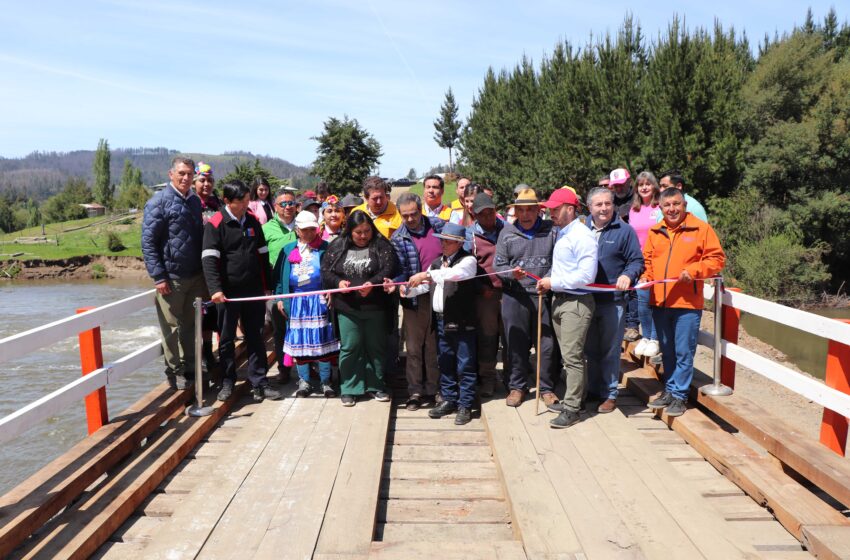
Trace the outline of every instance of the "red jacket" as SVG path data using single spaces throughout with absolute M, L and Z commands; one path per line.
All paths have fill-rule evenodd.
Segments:
M 691 309 L 703 309 L 703 279 L 717 275 L 723 269 L 726 258 L 716 234 L 709 224 L 687 212 L 684 220 L 676 228 L 668 229 L 665 221 L 661 221 L 650 229 L 643 251 L 646 268 L 644 275 L 645 280 L 659 280 L 667 278 L 678 278 L 684 269 L 696 280 L 694 282 L 657 284 L 651 287 L 651 306 Z

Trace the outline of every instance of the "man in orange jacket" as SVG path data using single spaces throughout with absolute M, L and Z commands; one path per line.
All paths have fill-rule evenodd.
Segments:
M 725 256 L 718 238 L 711 226 L 688 212 L 683 193 L 676 188 L 668 188 L 660 194 L 659 204 L 664 220 L 651 228 L 643 250 L 646 267 L 644 279 L 648 281 L 668 279 L 675 279 L 675 283 L 662 283 L 652 286 L 650 302 L 662 352 L 665 382 L 665 390 L 660 396 L 649 403 L 649 407 L 655 409 L 666 408 L 668 416 L 679 416 L 686 411 L 686 401 L 693 375 L 693 362 L 703 305 L 703 280 L 715 276 L 724 268 Z

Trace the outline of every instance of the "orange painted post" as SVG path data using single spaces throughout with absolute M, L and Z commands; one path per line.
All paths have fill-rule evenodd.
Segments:
M 730 306 L 722 305 L 722 326 L 721 331 L 722 339 L 737 345 L 738 340 L 740 317 L 740 310 Z M 736 366 L 736 362 L 724 356 L 721 359 L 721 383 L 734 390 Z M 742 292 L 740 288 L 726 288 L 726 291 Z
M 831 340 L 829 340 L 825 380 L 826 385 L 850 395 L 850 346 Z M 821 427 L 820 438 L 821 443 L 825 445 L 838 454 L 844 457 L 848 432 L 848 419 L 834 411 L 825 408 Z M 850 323 L 848 319 L 838 319 L 845 323 Z
M 84 376 L 102 367 L 103 361 L 101 343 L 100 328 L 96 327 L 90 330 L 79 333 L 79 342 L 82 374 Z M 103 387 L 86 396 L 85 400 L 88 429 L 90 435 L 108 422 L 108 411 L 105 388 Z M 75 310 L 79 314 L 90 310 L 94 307 L 86 307 Z

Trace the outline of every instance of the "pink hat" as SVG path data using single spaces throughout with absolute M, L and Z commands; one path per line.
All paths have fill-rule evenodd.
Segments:
M 618 168 L 610 172 L 609 179 L 609 185 L 616 185 L 624 183 L 630 179 L 630 175 L 628 171 L 624 168 Z
M 579 203 L 577 196 L 570 188 L 559 188 L 554 191 L 546 202 L 544 202 L 540 205 L 552 209 L 558 207 L 564 204 L 569 204 L 578 207 Z

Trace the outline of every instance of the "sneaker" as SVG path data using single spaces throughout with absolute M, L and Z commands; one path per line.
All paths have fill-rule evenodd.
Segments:
M 553 392 L 543 392 L 541 395 L 541 399 L 548 410 L 555 412 L 559 412 L 562 410 L 554 410 L 550 408 L 556 405 L 560 405 L 560 401 L 557 397 Z
M 419 394 L 412 394 L 408 399 L 405 406 L 407 410 L 411 411 L 415 411 L 419 409 L 422 405 Z
M 547 406 L 548 411 L 560 414 L 562 412 L 566 410 L 566 408 L 563 403 L 559 401 L 560 402 L 556 402 L 551 405 Z
M 637 328 L 633 327 L 629 327 L 625 329 L 625 330 L 623 339 L 630 342 L 637 341 L 640 337 L 640 335 Z
M 454 422 L 455 425 L 463 425 L 467 424 L 471 421 L 472 417 L 471 409 L 464 407 L 459 407 Z
M 387 402 L 391 400 L 389 395 L 383 391 L 377 391 L 375 392 L 369 392 L 369 395 L 375 400 L 381 402 Z
M 638 342 L 633 351 L 634 355 L 638 357 L 645 355 L 646 348 L 649 341 L 645 338 L 641 338 Z
M 342 395 L 340 399 L 343 406 L 347 407 L 351 407 L 355 406 L 356 402 L 355 396 L 351 395 Z
M 304 398 L 310 395 L 312 388 L 309 382 L 303 379 L 299 379 L 298 384 L 298 388 L 295 393 L 295 396 L 299 398 Z
M 687 406 L 684 400 L 675 398 L 673 398 L 671 403 L 667 407 L 665 411 L 668 417 L 677 417 L 683 415 L 687 410 Z
M 430 418 L 436 419 L 441 418 L 458 410 L 456 403 L 448 401 L 444 401 L 434 408 L 430 410 L 428 414 Z
M 333 398 L 336 396 L 336 392 L 331 384 L 327 383 L 323 383 L 321 387 L 322 392 L 325 398 Z
M 234 382 L 229 379 L 223 379 L 222 382 L 222 386 L 217 396 L 217 401 L 224 401 L 228 400 L 231 396 L 233 392 L 234 386 Z
M 649 340 L 646 345 L 643 355 L 650 358 L 656 356 L 660 351 L 660 346 L 657 340 Z
M 613 412 L 616 408 L 616 399 L 612 399 L 608 398 L 597 407 L 597 412 L 604 414 Z
M 658 353 L 648 359 L 651 365 L 659 366 L 663 365 L 662 353 Z
M 671 393 L 664 391 L 660 396 L 653 400 L 648 403 L 648 407 L 652 409 L 661 409 L 667 407 L 672 403 L 674 399 Z
M 576 423 L 580 420 L 579 414 L 576 411 L 564 410 L 554 419 L 550 421 L 550 427 L 557 429 L 561 429 L 566 428 Z
M 263 390 L 264 398 L 271 400 L 278 400 L 283 397 L 283 393 L 278 389 L 274 388 L 267 384 L 264 384 L 259 387 Z
M 185 376 L 181 375 L 176 377 L 176 388 L 179 390 L 184 390 L 191 389 L 194 385 L 194 373 L 189 376 Z
M 514 407 L 518 407 L 522 402 L 526 393 L 522 390 L 518 389 L 511 389 L 507 397 L 505 402 L 507 406 Z

